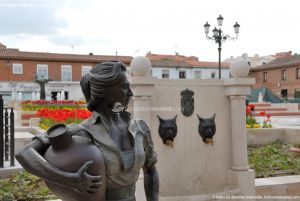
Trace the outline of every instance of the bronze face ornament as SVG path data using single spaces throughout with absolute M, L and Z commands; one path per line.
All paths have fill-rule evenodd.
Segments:
M 172 119 L 163 119 L 158 116 L 160 115 L 157 115 L 158 118 L 160 122 L 159 129 L 159 134 L 162 139 L 162 140 L 165 145 L 173 147 L 175 143 L 174 140 L 177 134 L 177 128 L 176 121 L 177 115 Z
M 216 131 L 216 127 L 214 119 L 215 119 L 215 115 L 214 113 L 213 117 L 209 118 L 202 118 L 198 115 L 197 115 L 199 120 L 199 124 L 198 129 L 200 136 L 201 136 L 204 143 L 213 145 L 214 143 L 213 137 Z

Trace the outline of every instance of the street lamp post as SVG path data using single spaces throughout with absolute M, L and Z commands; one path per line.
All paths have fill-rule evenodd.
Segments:
M 219 79 L 221 79 L 221 57 L 222 43 L 226 41 L 227 40 L 236 40 L 238 37 L 239 30 L 240 26 L 237 22 L 233 25 L 236 35 L 236 37 L 231 37 L 228 35 L 224 34 L 221 28 L 224 19 L 221 15 L 217 18 L 219 29 L 216 28 L 216 27 L 212 30 L 213 34 L 213 36 L 208 36 L 210 25 L 207 21 L 205 25 L 204 25 L 206 37 L 209 40 L 213 40 L 218 44 L 219 60 Z

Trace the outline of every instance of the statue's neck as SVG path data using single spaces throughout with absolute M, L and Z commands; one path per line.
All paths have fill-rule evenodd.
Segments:
M 110 123 L 111 124 L 119 122 L 122 119 L 120 113 L 117 113 L 113 112 L 112 107 L 111 107 L 107 104 L 102 103 L 96 110 L 98 113 L 103 115 Z

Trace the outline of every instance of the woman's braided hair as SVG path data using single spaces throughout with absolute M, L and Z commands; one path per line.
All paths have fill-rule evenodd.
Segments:
M 126 68 L 124 64 L 122 62 L 118 61 L 106 61 L 108 62 L 101 63 L 96 65 L 90 72 L 83 76 L 80 82 L 81 87 L 87 103 L 87 106 L 88 110 L 93 111 L 96 109 L 97 104 L 100 104 L 102 99 L 105 95 L 105 92 L 109 86 L 111 86 L 117 83 L 120 79 L 120 73 L 122 72 L 126 72 Z

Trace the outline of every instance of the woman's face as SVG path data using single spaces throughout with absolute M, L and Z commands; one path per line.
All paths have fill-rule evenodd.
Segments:
M 118 102 L 122 104 L 123 106 L 127 106 L 131 97 L 133 94 L 130 88 L 130 84 L 127 78 L 127 73 L 125 72 L 121 72 L 120 75 L 120 81 L 115 85 L 111 87 L 109 87 L 106 91 L 106 95 L 105 97 L 109 105 L 112 106 L 116 103 Z

